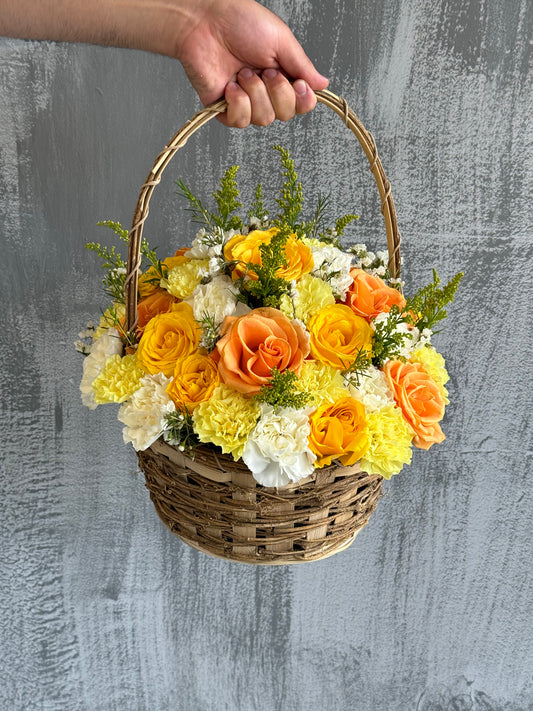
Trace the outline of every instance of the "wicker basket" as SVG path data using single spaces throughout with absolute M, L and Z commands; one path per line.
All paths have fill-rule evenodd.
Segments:
M 246 465 L 207 447 L 199 447 L 193 461 L 161 438 L 145 451 L 138 453 L 139 464 L 158 515 L 168 528 L 190 546 L 220 558 L 247 563 L 276 565 L 310 561 L 325 558 L 348 547 L 374 511 L 381 495 L 382 477 L 361 471 L 358 465 L 347 467 L 335 465 L 316 470 L 312 476 L 286 487 L 270 488 L 258 485 Z M 135 326 L 137 319 L 137 284 L 143 226 L 148 215 L 150 198 L 166 166 L 193 133 L 226 108 L 225 100 L 220 100 L 199 112 L 181 128 L 159 155 L 141 190 L 134 214 L 130 238 L 126 287 L 126 317 L 128 330 Z M 379 159 L 373 137 L 363 126 L 344 100 L 327 91 L 316 92 L 318 101 L 336 112 L 358 139 L 366 155 L 378 187 L 386 229 L 390 272 L 397 278 L 400 274 L 400 238 L 390 186 Z

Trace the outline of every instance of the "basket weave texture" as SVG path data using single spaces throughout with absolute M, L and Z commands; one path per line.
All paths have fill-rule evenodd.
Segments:
M 197 549 L 217 557 L 240 562 L 272 565 L 305 562 L 325 558 L 348 547 L 374 511 L 382 492 L 382 477 L 362 472 L 358 464 L 350 467 L 335 465 L 317 469 L 311 477 L 285 487 L 270 488 L 259 485 L 245 464 L 206 446 L 196 449 L 194 461 L 160 438 L 149 449 L 136 453 L 157 513 L 166 526 L 184 542 Z M 130 238 L 126 287 L 126 322 L 128 331 L 137 323 L 137 285 L 143 227 L 149 211 L 150 198 L 165 168 L 175 154 L 198 129 L 226 108 L 225 101 L 221 100 L 200 111 L 182 127 L 157 157 L 150 173 L 142 186 L 134 213 Z M 317 100 L 337 113 L 357 138 L 367 157 L 379 191 L 387 236 L 389 267 L 392 276 L 400 277 L 400 238 L 390 186 L 378 156 L 375 141 L 343 99 L 327 91 L 316 92 Z

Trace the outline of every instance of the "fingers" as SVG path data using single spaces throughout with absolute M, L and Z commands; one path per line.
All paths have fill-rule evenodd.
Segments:
M 246 68 L 241 70 L 237 76 L 237 81 L 230 81 L 226 87 L 225 96 L 228 107 L 226 113 L 220 117 L 221 122 L 228 126 L 242 128 L 250 124 L 264 126 L 271 124 L 276 118 L 283 121 L 289 120 L 296 114 L 304 114 L 313 109 L 316 104 L 315 94 L 304 80 L 299 79 L 292 84 L 281 72 L 275 69 L 265 69 L 260 76 L 250 69 Z

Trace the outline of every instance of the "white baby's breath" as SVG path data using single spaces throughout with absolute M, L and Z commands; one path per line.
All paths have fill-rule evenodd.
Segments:
M 329 283 L 335 296 L 342 301 L 345 299 L 346 293 L 353 281 L 350 275 L 350 270 L 352 266 L 353 255 L 342 251 L 332 245 L 318 246 L 311 245 L 314 267 L 312 275 L 317 277 Z

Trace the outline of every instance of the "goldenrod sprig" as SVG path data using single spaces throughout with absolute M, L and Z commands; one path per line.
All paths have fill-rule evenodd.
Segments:
M 296 386 L 298 379 L 297 374 L 292 371 L 288 370 L 281 372 L 275 367 L 271 372 L 271 378 L 268 384 L 263 385 L 260 390 L 252 399 L 271 405 L 276 411 L 282 408 L 289 408 L 301 409 L 307 405 L 311 397 L 309 393 L 299 391 Z
M 433 271 L 433 282 L 426 286 L 421 288 L 415 295 L 407 299 L 404 312 L 409 315 L 410 320 L 421 331 L 426 328 L 433 330 L 433 326 L 439 321 L 443 319 L 448 315 L 445 306 L 452 301 L 463 276 L 462 272 L 457 273 L 444 287 L 440 288 L 441 281 L 435 269 Z
M 276 201 L 281 211 L 277 217 L 276 224 L 285 224 L 290 226 L 294 230 L 303 205 L 303 190 L 294 167 L 294 161 L 290 158 L 288 150 L 284 149 L 278 145 L 272 147 L 279 152 L 281 157 L 281 162 L 284 169 L 282 173 L 284 180 L 281 190 L 281 196 Z

